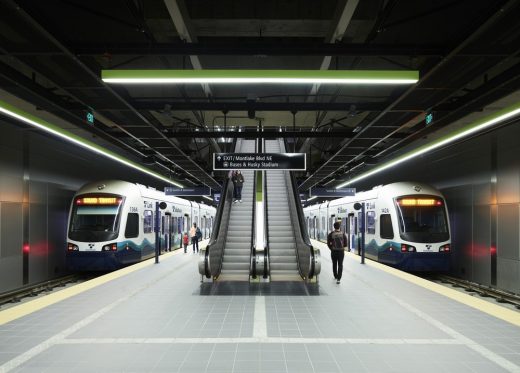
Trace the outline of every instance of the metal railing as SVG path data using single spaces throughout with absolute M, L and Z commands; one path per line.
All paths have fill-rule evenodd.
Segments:
M 253 171 L 253 186 L 252 211 L 251 234 L 251 241 L 250 264 L 250 276 L 255 279 L 257 278 L 256 269 L 256 234 L 255 229 L 256 207 L 256 192 L 257 194 L 256 187 L 257 183 L 256 178 L 256 173 L 257 172 Z
M 298 266 L 300 271 L 300 275 L 306 280 L 312 279 L 320 273 L 321 269 L 320 258 L 320 254 L 319 250 L 313 247 L 311 243 L 305 222 L 305 219 L 296 181 L 293 173 L 289 171 L 286 174 L 286 183 L 290 190 L 288 193 L 289 199 L 289 208 L 291 215 L 291 220 L 293 223 L 294 234 L 296 241 L 296 249 Z
M 264 279 L 268 278 L 270 273 L 269 254 L 269 235 L 268 212 L 268 196 L 267 179 L 266 174 L 263 170 L 264 173 L 263 178 L 263 194 L 264 216 L 264 262 L 263 277 Z

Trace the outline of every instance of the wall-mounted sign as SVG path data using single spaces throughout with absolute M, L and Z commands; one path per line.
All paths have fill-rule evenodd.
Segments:
M 209 187 L 201 187 L 181 188 L 169 187 L 165 187 L 163 192 L 167 195 L 180 196 L 209 196 L 211 195 L 211 191 Z
M 337 197 L 354 196 L 356 193 L 356 188 L 342 188 L 338 189 L 332 188 L 311 188 L 309 194 L 309 196 L 323 197 Z
M 425 123 L 426 125 L 430 125 L 433 121 L 434 117 L 433 112 L 428 112 L 427 114 L 426 112 L 425 119 Z
M 87 112 L 86 115 L 86 121 L 90 124 L 94 124 L 95 120 L 94 114 L 91 112 Z
M 250 169 L 257 170 L 281 170 L 302 171 L 306 170 L 306 153 L 214 153 L 213 158 L 213 170 L 219 170 Z

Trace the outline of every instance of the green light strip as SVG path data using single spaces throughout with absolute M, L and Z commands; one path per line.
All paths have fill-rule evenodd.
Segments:
M 169 179 L 153 171 L 143 167 L 132 161 L 120 156 L 113 152 L 85 139 L 78 136 L 72 133 L 24 111 L 1 100 L 0 101 L 0 112 L 28 124 L 52 134 L 56 136 L 83 147 L 95 153 L 99 154 L 139 171 L 161 180 L 169 184 L 172 184 L 183 189 L 183 185 L 175 181 Z
M 302 84 L 410 84 L 418 82 L 420 72 L 413 70 L 292 70 L 102 70 L 101 76 L 103 81 L 110 83 L 144 84 L 205 83 L 232 83 L 243 84 L 247 83 L 264 84 L 279 83 Z
M 336 189 L 342 188 L 392 167 L 438 148 L 462 138 L 478 132 L 499 123 L 516 116 L 520 114 L 520 104 L 515 104 L 498 111 L 481 119 L 450 134 L 446 135 L 431 143 L 422 146 L 376 168 L 352 179 L 337 186 Z

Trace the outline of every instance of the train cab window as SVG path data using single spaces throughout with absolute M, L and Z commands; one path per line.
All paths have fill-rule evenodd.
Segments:
M 152 233 L 153 231 L 153 211 L 151 210 L 145 210 L 144 213 L 144 220 L 143 227 L 144 233 Z
M 380 234 L 381 238 L 388 239 L 394 239 L 393 228 L 390 214 L 383 214 L 381 215 L 380 216 Z
M 366 214 L 367 224 L 367 228 L 366 230 L 367 234 L 375 234 L 375 211 L 368 211 Z
M 136 213 L 128 213 L 127 220 L 127 222 L 125 232 L 125 238 L 133 238 L 138 237 L 139 231 L 139 215 Z

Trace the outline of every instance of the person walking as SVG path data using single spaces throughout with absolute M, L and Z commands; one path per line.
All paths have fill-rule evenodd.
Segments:
M 234 175 L 232 179 L 234 186 L 235 197 L 234 202 L 242 202 L 242 197 L 241 195 L 242 189 L 244 182 L 244 178 L 240 170 L 237 170 Z
M 347 238 L 345 234 L 339 230 L 341 225 L 339 221 L 338 221 L 333 224 L 334 230 L 329 233 L 327 239 L 327 245 L 331 251 L 331 255 L 333 270 L 334 278 L 336 279 L 336 283 L 339 284 L 342 276 L 344 255 L 344 249 L 347 245 Z
M 200 229 L 198 228 L 196 223 L 193 223 L 193 225 L 190 230 L 190 235 L 193 247 L 193 253 L 197 252 L 198 254 L 199 250 L 199 244 L 198 246 L 199 235 Z

